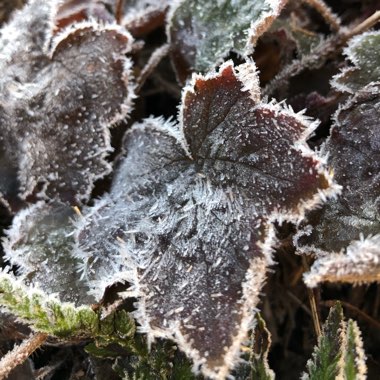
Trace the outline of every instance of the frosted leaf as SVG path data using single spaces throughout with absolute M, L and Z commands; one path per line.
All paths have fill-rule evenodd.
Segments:
M 338 90 L 344 92 L 355 93 L 366 85 L 372 82 L 376 82 L 380 80 L 380 31 L 374 31 L 361 34 L 351 39 L 344 51 L 345 54 L 352 65 L 342 70 L 342 72 L 334 77 L 331 84 Z
M 75 214 L 72 208 L 66 205 L 58 203 L 52 204 L 46 204 L 41 202 L 17 214 L 13 221 L 13 225 L 7 232 L 7 236 L 3 244 L 6 257 L 12 265 L 17 265 L 20 276 L 24 282 L 33 287 L 38 287 L 48 294 L 58 294 L 61 301 L 73 302 L 77 304 L 91 304 L 95 300 L 88 293 L 88 287 L 77 272 L 77 267 L 80 261 L 72 256 L 72 251 L 74 242 L 73 235 L 73 225 L 71 221 Z
M 132 91 L 129 85 L 129 60 L 123 55 L 130 49 L 132 40 L 130 35 L 113 25 L 101 26 L 95 23 L 77 24 L 55 39 L 50 38 L 51 8 L 47 2 L 35 0 L 18 12 L 12 22 L 1 31 L 0 46 L 1 93 L 0 98 L 0 140 L 7 159 L 13 158 L 18 169 L 21 196 L 25 197 L 39 190 L 41 196 L 72 201 L 87 199 L 96 179 L 101 178 L 111 170 L 105 158 L 111 149 L 110 144 L 109 128 L 111 124 L 123 118 L 129 110 Z M 47 45 L 53 46 L 46 51 Z
M 15 9 L 21 8 L 24 4 L 26 0 L 2 0 L 0 3 L 0 25 L 4 22 L 8 20 L 9 17 Z
M 310 287 L 314 287 L 323 282 L 345 282 L 359 284 L 373 282 L 380 282 L 380 234 L 369 238 L 352 242 L 346 249 L 346 253 L 333 253 L 317 259 L 312 266 L 309 272 L 304 275 L 304 281 Z
M 275 376 L 274 371 L 270 369 L 268 362 L 268 354 L 270 349 L 271 343 L 271 336 L 269 331 L 266 326 L 265 322 L 258 313 L 256 316 L 256 324 L 253 335 L 253 346 L 250 358 L 251 371 L 250 375 L 251 380 L 274 380 Z
M 124 3 L 124 15 L 122 23 L 134 36 L 140 36 L 147 33 L 164 24 L 167 11 L 173 0 L 126 0 Z
M 366 362 L 365 364 L 366 356 L 363 347 L 363 342 L 360 330 L 356 322 L 350 319 L 347 323 L 347 349 L 345 355 L 345 379 L 350 380 L 366 380 L 367 369 Z
M 287 13 L 284 17 L 280 16 L 275 20 L 266 34 L 267 38 L 272 38 L 278 41 L 282 50 L 285 51 L 281 54 L 289 55 L 288 60 L 294 59 L 294 50 L 296 50 L 298 58 L 311 53 L 314 48 L 322 41 L 322 35 L 313 32 L 304 28 L 301 21 L 293 11 L 290 22 L 290 17 Z M 297 3 L 296 6 L 300 6 Z
M 278 15 L 285 2 L 281 0 L 260 0 L 256 1 L 244 0 L 233 1 L 227 0 L 205 2 L 200 0 L 178 1 L 173 5 L 168 16 L 169 21 L 167 31 L 168 36 L 172 49 L 172 60 L 180 81 L 184 82 L 191 72 L 204 72 L 213 68 L 225 58 L 231 50 L 244 57 L 252 53 L 253 47 L 257 39 L 269 27 L 271 23 Z
M 343 378 L 344 364 L 344 354 L 346 342 L 346 324 L 344 320 L 343 312 L 341 304 L 338 303 L 331 308 L 327 319 L 323 327 L 322 333 L 318 339 L 318 345 L 314 348 L 313 357 L 307 363 L 307 373 L 303 373 L 302 380 L 309 380 L 326 379 L 330 380 Z
M 302 380 L 317 380 L 322 379 L 331 380 L 335 379 L 356 380 L 365 380 L 367 369 L 365 361 L 365 356 L 361 334 L 356 322 L 350 319 L 347 323 L 344 319 L 342 307 L 340 303 L 336 303 L 330 310 L 329 315 L 323 327 L 322 333 L 318 340 L 318 345 L 314 348 L 313 357 L 307 363 L 307 373 L 303 373 Z
M 320 210 L 311 213 L 310 220 L 312 227 L 308 226 L 298 233 L 296 244 L 301 252 L 310 253 L 315 253 L 322 256 L 330 252 L 339 252 L 346 249 L 352 241 L 360 239 L 361 233 L 365 237 L 380 233 L 380 126 L 378 122 L 380 115 L 380 84 L 374 84 L 366 87 L 358 93 L 337 111 L 331 135 L 323 149 L 323 153 L 328 155 L 328 161 L 334 171 L 334 178 L 343 187 L 341 195 L 336 199 L 329 202 Z
M 116 174 L 110 194 L 89 208 L 83 210 L 84 218 L 78 222 L 76 255 L 87 263 L 86 275 L 96 297 L 100 298 L 105 286 L 124 279 L 132 285 L 126 295 L 138 298 L 136 318 L 149 339 L 162 336 L 173 339 L 205 375 L 214 378 L 225 378 L 236 362 L 240 347 L 253 323 L 253 314 L 271 257 L 274 234 L 272 220 L 298 221 L 308 209 L 320 202 L 321 194 L 327 195 L 334 191 L 330 176 L 326 173 L 320 160 L 307 146 L 305 141 L 314 127 L 310 120 L 277 104 L 260 102 L 257 74 L 253 62 L 235 67 L 228 61 L 218 72 L 205 76 L 194 76 L 191 85 L 184 90 L 178 125 L 157 119 L 148 119 L 134 126 L 127 134 L 124 142 L 125 156 Z
M 58 31 L 73 23 L 93 19 L 104 22 L 111 22 L 115 21 L 113 15 L 108 11 L 105 3 L 100 1 L 95 0 L 64 0 L 59 2 L 56 14 L 54 18 L 54 26 L 55 24 L 54 32 Z

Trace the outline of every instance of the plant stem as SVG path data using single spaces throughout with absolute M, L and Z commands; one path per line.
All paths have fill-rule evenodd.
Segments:
M 15 347 L 3 357 L 0 361 L 0 380 L 6 379 L 11 371 L 21 364 L 37 349 L 46 341 L 48 335 L 44 333 L 37 333 L 32 335 L 26 340 L 21 343 L 21 345 Z
M 317 308 L 317 306 L 313 289 L 307 288 L 311 312 L 315 333 L 317 337 L 318 338 L 321 334 L 321 327 L 318 313 Z M 303 265 L 306 272 L 307 271 L 309 270 L 309 266 L 305 257 L 306 256 L 302 256 Z
M 348 37 L 347 39 L 348 39 L 365 31 L 369 29 L 375 25 L 376 23 L 380 21 L 380 10 L 378 10 L 365 20 L 350 31 L 347 33 Z
M 147 63 L 141 72 L 137 80 L 137 86 L 135 90 L 137 94 L 140 91 L 146 80 L 153 71 L 161 61 L 169 52 L 170 48 L 170 44 L 166 44 L 156 49 L 151 55 Z
M 299 74 L 306 69 L 319 69 L 329 59 L 341 53 L 348 40 L 357 35 L 367 30 L 376 24 L 380 19 L 380 11 L 376 11 L 376 12 L 351 30 L 349 27 L 342 27 L 339 33 L 321 42 L 311 53 L 304 56 L 300 59 L 295 60 L 281 70 L 265 87 L 262 92 L 262 96 L 273 96 L 274 92 L 280 88 L 285 86 L 289 79 Z
M 116 21 L 117 24 L 121 25 L 122 18 L 123 14 L 123 9 L 124 1 L 122 0 L 117 0 L 116 5 L 115 17 Z

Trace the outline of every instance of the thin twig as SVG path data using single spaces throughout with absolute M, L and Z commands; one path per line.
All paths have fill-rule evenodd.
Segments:
M 376 23 L 380 21 L 380 10 L 378 10 L 365 20 L 350 31 L 350 29 L 347 33 L 347 39 L 352 38 L 352 37 L 361 33 L 369 29 L 375 25 Z
M 307 288 L 312 318 L 313 319 L 313 323 L 316 336 L 319 337 L 321 334 L 321 328 L 319 316 L 318 314 L 316 301 L 313 289 Z M 309 271 L 309 266 L 305 257 L 306 256 L 302 256 L 302 260 L 305 271 Z
M 334 14 L 330 7 L 322 0 L 300 0 L 303 2 L 307 4 L 319 12 L 324 19 L 330 26 L 330 27 L 336 31 L 339 31 L 341 27 L 341 22 L 338 16 Z
M 380 322 L 379 322 L 375 319 L 371 317 L 355 306 L 347 302 L 339 300 L 340 303 L 346 308 L 357 314 L 360 317 L 365 320 L 376 328 L 380 330 Z M 328 307 L 332 307 L 337 302 L 339 302 L 336 300 L 329 300 L 325 301 L 321 301 L 321 305 Z
M 325 40 L 314 49 L 311 53 L 306 55 L 300 59 L 295 60 L 278 73 L 262 91 L 263 96 L 272 96 L 275 91 L 286 84 L 288 80 L 306 69 L 318 69 L 329 59 L 341 53 L 348 40 L 354 36 L 361 33 L 375 25 L 380 19 L 380 11 L 378 11 L 351 30 L 347 27 L 342 27 L 339 33 Z
M 116 21 L 117 24 L 121 25 L 123 14 L 123 9 L 124 1 L 122 0 L 117 0 L 116 5 L 115 17 Z
M 312 314 L 310 310 L 299 298 L 294 295 L 291 291 L 287 290 L 287 292 L 288 296 L 304 310 L 308 315 L 312 316 Z
M 15 347 L 3 357 L 0 361 L 0 380 L 6 379 L 11 371 L 21 364 L 37 349 L 43 345 L 47 338 L 47 334 L 41 333 L 37 333 L 32 335 L 26 340 L 21 343 L 21 345 Z
M 147 63 L 141 72 L 136 82 L 137 82 L 136 93 L 140 91 L 146 80 L 153 71 L 161 61 L 169 52 L 170 48 L 170 44 L 165 44 L 154 51 L 150 57 Z

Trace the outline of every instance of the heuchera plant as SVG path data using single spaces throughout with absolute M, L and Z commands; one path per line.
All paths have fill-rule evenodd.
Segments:
M 308 287 L 315 287 L 326 281 L 360 283 L 380 280 L 379 92 L 379 31 L 367 31 L 378 18 L 378 14 L 349 31 L 325 3 L 311 0 L 297 10 L 285 0 L 200 2 L 196 0 L 180 1 L 56 1 L 30 0 L 19 10 L 3 12 L 11 20 L 0 29 L 0 184 L 4 263 L 0 276 L 0 317 L 6 324 L 15 318 L 35 334 L 0 360 L 0 380 L 47 340 L 86 345 L 84 355 L 96 380 L 105 371 L 120 379 L 275 378 L 268 364 L 271 338 L 260 310 L 263 288 L 276 262 L 275 249 L 284 244 L 277 231 L 286 231 L 298 254 L 316 258 L 303 280 Z M 317 312 L 312 309 L 318 340 L 303 379 L 364 379 L 367 371 L 361 333 L 355 320 L 345 321 L 340 303 L 334 304 L 321 332 Z M 332 52 L 335 45 L 335 77 L 327 69 L 332 93 L 295 95 L 290 74 L 297 65 L 297 73 L 312 67 L 324 67 Z M 272 58 L 281 70 L 271 76 L 285 82 L 290 102 L 262 97 L 259 69 L 268 58 L 264 48 L 282 40 L 291 45 L 278 47 Z M 178 114 L 176 119 L 147 111 L 149 92 L 177 96 Z M 332 37 L 318 32 L 313 15 L 317 10 L 335 33 Z M 151 33 L 166 30 L 165 46 L 158 49 Z M 345 46 L 346 62 L 337 75 L 340 51 Z M 309 116 L 298 103 L 308 106 L 323 122 Z M 288 59 L 293 53 L 299 57 L 299 65 Z M 36 371 L 30 366 L 24 370 L 36 377 Z M 290 21 L 302 23 L 301 32 Z M 327 45 L 326 55 L 315 57 Z M 168 66 L 167 51 L 174 69 Z M 290 247 L 288 255 L 297 259 Z M 50 374 L 57 369 L 50 363 Z M 313 137 L 314 150 L 308 142 Z

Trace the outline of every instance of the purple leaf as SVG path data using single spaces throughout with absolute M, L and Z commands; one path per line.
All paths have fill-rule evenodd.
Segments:
M 379 84 L 373 84 L 364 88 L 339 109 L 335 117 L 335 123 L 329 139 L 323 148 L 322 153 L 329 156 L 328 161 L 334 171 L 334 177 L 337 183 L 343 187 L 341 195 L 336 199 L 329 202 L 320 210 L 310 213 L 310 225 L 300 231 L 296 239 L 296 244 L 302 252 L 319 254 L 323 256 L 330 252 L 339 252 L 345 249 L 353 240 L 360 240 L 361 233 L 366 237 L 380 233 L 380 127 L 378 121 L 380 116 L 379 105 L 380 97 Z
M 129 110 L 133 91 L 129 84 L 130 76 L 129 70 L 130 62 L 124 55 L 131 49 L 132 37 L 122 29 L 114 25 L 103 26 L 93 23 L 76 24 L 54 39 L 50 38 L 51 19 L 54 7 L 43 1 L 35 0 L 18 12 L 12 22 L 2 30 L 0 41 L 2 59 L 0 63 L 1 73 L 0 118 L 1 122 L 0 141 L 6 162 L 12 160 L 17 168 L 17 177 L 20 184 L 20 195 L 24 198 L 39 191 L 39 196 L 76 202 L 88 199 L 95 180 L 109 173 L 111 169 L 105 158 L 111 149 L 109 127 L 117 121 L 123 119 Z
M 94 303 L 94 299 L 89 293 L 89 289 L 85 279 L 81 278 L 78 269 L 81 263 L 77 258 L 73 257 L 72 252 L 74 243 L 73 232 L 74 228 L 72 222 L 75 215 L 73 208 L 58 202 L 50 204 L 40 202 L 20 212 L 15 216 L 12 226 L 7 232 L 3 244 L 5 255 L 12 265 L 17 265 L 19 275 L 28 286 L 41 288 L 46 294 L 57 294 L 62 302 L 72 302 L 78 305 Z
M 116 174 L 111 192 L 93 207 L 84 210 L 84 219 L 78 222 L 76 255 L 86 262 L 85 274 L 96 297 L 101 297 L 104 287 L 124 279 L 132 285 L 124 297 L 138 297 L 136 317 L 148 338 L 163 337 L 174 339 L 207 377 L 222 378 L 228 375 L 253 323 L 254 310 L 257 306 L 267 267 L 272 262 L 271 253 L 274 237 L 273 221 L 300 221 L 306 209 L 315 207 L 325 195 L 335 191 L 321 161 L 308 147 L 305 141 L 315 126 L 310 120 L 278 104 L 261 102 L 256 71 L 252 62 L 235 68 L 229 61 L 216 73 L 194 77 L 189 87 L 184 89 L 178 125 L 158 119 L 148 119 L 132 128 L 127 134 L 124 142 L 125 156 Z
M 140 36 L 148 33 L 160 26 L 164 25 L 167 12 L 173 0 L 126 0 L 124 3 L 124 15 L 122 23 L 132 34 L 134 36 Z
M 329 139 L 323 148 L 323 153 L 328 154 L 329 163 L 334 170 L 336 180 L 342 187 L 342 195 L 328 203 L 320 210 L 312 212 L 309 217 L 310 225 L 303 226 L 295 237 L 295 243 L 300 253 L 316 253 L 317 259 L 310 272 L 305 275 L 305 282 L 310 286 L 316 286 L 320 281 L 360 283 L 378 281 L 380 274 L 380 251 L 379 246 L 380 218 L 380 127 L 378 122 L 380 115 L 380 86 L 378 82 L 366 86 L 350 99 L 338 111 L 335 117 L 335 122 Z

